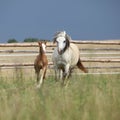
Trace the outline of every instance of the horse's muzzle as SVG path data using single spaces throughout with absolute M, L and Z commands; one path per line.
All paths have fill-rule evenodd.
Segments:
M 60 56 L 63 52 L 63 50 L 59 49 L 58 48 L 58 53 Z

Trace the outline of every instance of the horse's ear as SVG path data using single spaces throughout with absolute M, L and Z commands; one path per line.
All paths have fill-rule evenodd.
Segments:
M 47 43 L 47 41 L 44 41 L 45 46 Z
M 53 43 L 57 42 L 56 41 L 56 38 L 53 38 Z
M 71 45 L 70 44 L 70 38 L 71 40 L 70 35 L 69 37 L 66 33 L 66 38 L 67 46 Z
M 39 47 L 41 44 L 41 42 L 39 40 L 38 43 Z

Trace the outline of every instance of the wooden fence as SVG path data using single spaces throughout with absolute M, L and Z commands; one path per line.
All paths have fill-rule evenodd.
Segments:
M 89 69 L 90 73 L 93 73 L 97 71 L 97 73 L 103 73 L 107 70 L 110 73 L 120 73 L 120 40 L 116 41 L 112 40 L 114 41 L 70 41 L 78 45 L 80 52 L 81 60 L 85 66 Z M 0 44 L 0 67 L 1 69 L 6 68 L 4 69 L 19 67 L 24 67 L 33 68 L 33 64 L 35 56 L 38 54 L 38 44 L 36 43 L 14 43 L 9 44 Z M 52 55 L 53 50 L 56 45 L 51 42 L 50 42 L 48 43 L 47 44 L 47 54 L 49 61 L 49 68 L 52 68 L 51 53 Z

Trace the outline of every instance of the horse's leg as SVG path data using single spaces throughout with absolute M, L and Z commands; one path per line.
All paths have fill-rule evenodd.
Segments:
M 63 72 L 60 68 L 59 70 L 59 79 L 62 80 L 63 78 Z
M 88 73 L 88 71 L 83 65 L 81 62 L 81 60 L 79 59 L 77 64 L 78 68 L 85 72 L 86 73 Z
M 55 80 L 57 83 L 59 76 L 59 71 L 57 67 L 55 67 Z
M 35 71 L 36 78 L 37 80 L 37 85 L 39 83 L 40 75 L 40 71 L 39 67 L 35 65 L 34 67 Z
M 70 68 L 69 73 L 69 74 L 68 78 L 72 76 L 72 73 L 74 68 Z
M 37 85 L 39 82 L 40 76 L 39 78 L 40 71 L 36 73 L 37 81 Z
M 44 67 L 41 72 L 41 76 L 39 82 L 37 86 L 37 88 L 40 88 L 43 83 L 43 79 L 45 70 L 45 67 Z
M 46 76 L 47 67 L 46 65 L 45 70 L 43 74 L 43 83 L 41 84 L 44 84 L 44 80 Z
M 68 79 L 70 71 L 69 72 L 70 66 L 68 63 L 65 67 L 64 73 L 63 84 L 64 85 L 66 86 L 68 83 Z
M 47 67 L 46 65 L 43 77 L 43 79 L 45 79 L 46 71 L 47 71 Z
M 36 70 L 36 74 L 37 82 L 36 87 L 39 88 L 40 75 L 40 68 L 37 72 Z

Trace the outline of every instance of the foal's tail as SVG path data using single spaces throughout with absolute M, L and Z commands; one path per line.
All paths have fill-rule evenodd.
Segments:
M 77 64 L 78 68 L 85 72 L 86 73 L 88 73 L 88 71 L 83 65 L 81 62 L 81 60 L 79 59 Z

